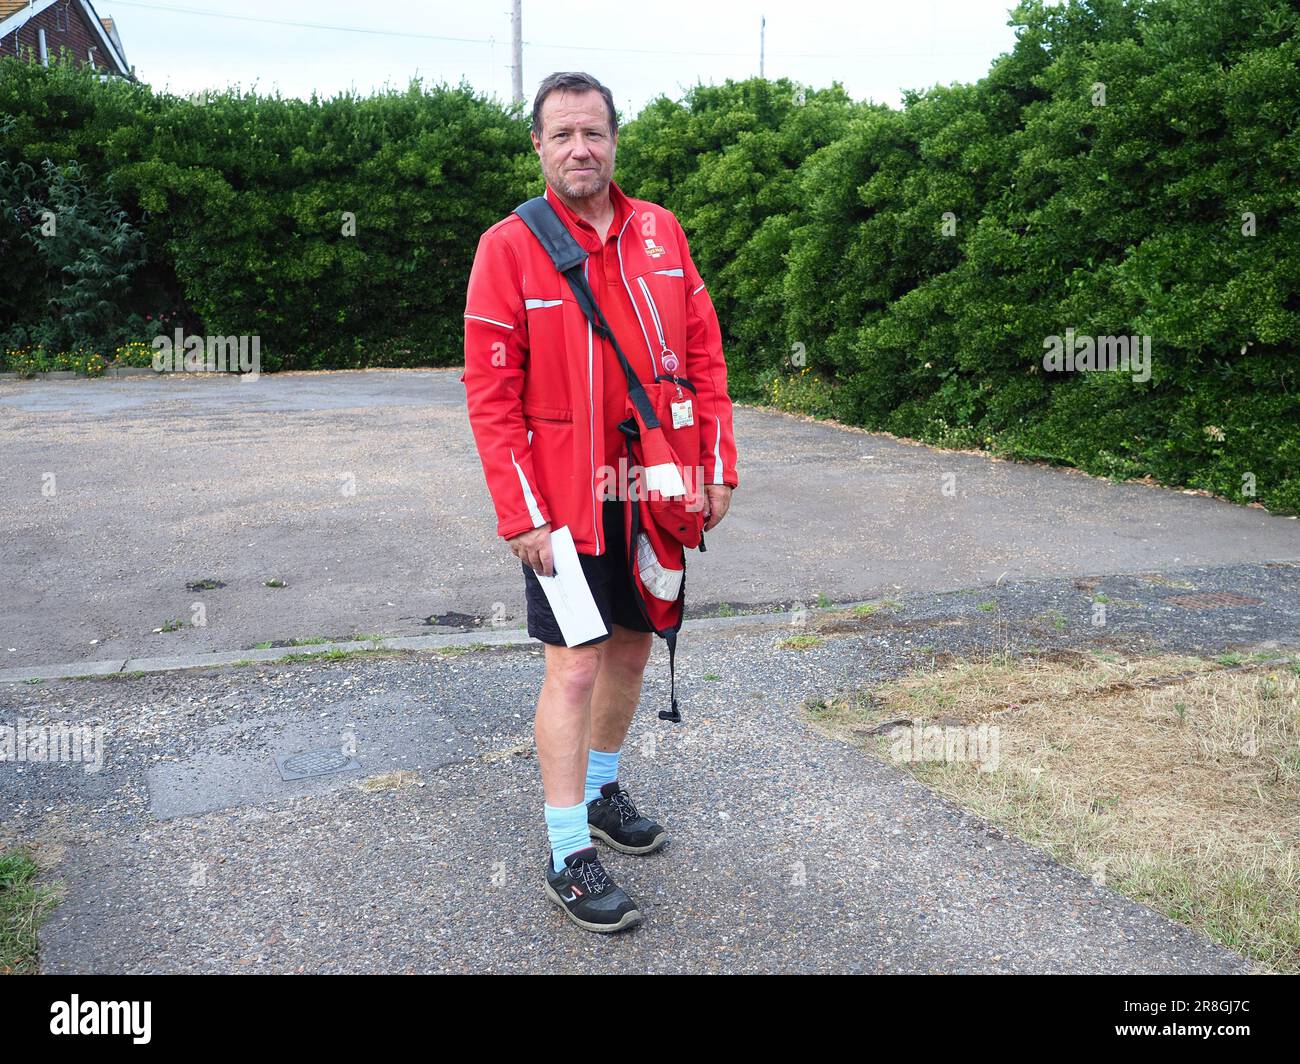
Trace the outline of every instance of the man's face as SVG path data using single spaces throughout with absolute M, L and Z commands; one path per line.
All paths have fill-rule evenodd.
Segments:
M 538 153 L 544 177 L 550 186 L 567 199 L 580 200 L 601 194 L 612 180 L 617 137 L 611 136 L 609 115 L 604 98 L 599 92 L 593 90 L 581 93 L 560 91 L 550 93 L 543 103 L 541 113 L 542 135 L 532 134 L 533 145 Z

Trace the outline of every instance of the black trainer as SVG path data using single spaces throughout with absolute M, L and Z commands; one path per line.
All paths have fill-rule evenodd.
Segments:
M 633 803 L 627 791 L 615 781 L 601 786 L 601 796 L 587 804 L 589 828 L 592 835 L 619 851 L 631 854 L 646 854 L 659 848 L 669 841 L 665 829 L 653 820 L 640 814 Z
M 568 855 L 564 858 L 565 868 L 561 873 L 554 872 L 551 855 L 548 850 L 546 892 L 549 898 L 563 909 L 568 917 L 580 926 L 593 932 L 608 933 L 632 927 L 642 922 L 642 917 L 634 901 L 610 879 L 599 860 L 596 849 L 592 846 Z

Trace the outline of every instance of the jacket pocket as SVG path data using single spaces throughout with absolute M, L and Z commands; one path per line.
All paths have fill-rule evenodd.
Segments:
M 556 296 L 530 297 L 525 300 L 528 353 L 522 397 L 524 416 L 544 421 L 571 421 L 574 398 L 570 390 L 570 357 L 574 327 L 573 316 L 577 311 L 576 303 Z
M 523 405 L 523 411 L 525 418 L 533 420 L 560 422 L 572 422 L 573 416 L 571 408 L 546 405 L 525 401 Z

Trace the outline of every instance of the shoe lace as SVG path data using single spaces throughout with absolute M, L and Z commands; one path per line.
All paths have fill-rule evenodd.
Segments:
M 611 800 L 620 813 L 621 822 L 638 819 L 640 815 L 626 790 L 620 790 L 611 795 Z
M 611 881 L 597 858 L 584 861 L 576 862 L 571 869 L 571 874 L 581 882 L 591 895 L 600 895 L 611 885 Z

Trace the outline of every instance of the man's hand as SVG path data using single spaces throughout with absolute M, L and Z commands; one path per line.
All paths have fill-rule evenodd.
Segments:
M 728 511 L 732 492 L 732 488 L 728 485 L 722 484 L 709 484 L 705 486 L 706 499 L 704 531 L 712 530 L 723 518 Z
M 539 576 L 554 576 L 552 549 L 550 545 L 550 527 L 548 523 L 507 540 L 507 544 L 515 555 L 532 568 Z

